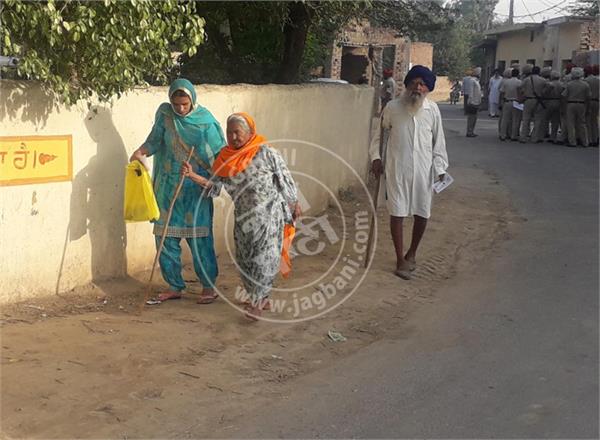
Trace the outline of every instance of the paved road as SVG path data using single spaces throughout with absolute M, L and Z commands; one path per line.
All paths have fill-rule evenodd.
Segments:
M 483 117 L 477 124 L 478 139 L 464 138 L 465 122 L 458 108 L 442 105 L 452 164 L 479 167 L 494 172 L 509 189 L 519 214 L 527 219 L 517 236 L 505 243 L 470 273 L 455 278 L 444 291 L 445 300 L 420 309 L 413 322 L 418 326 L 410 339 L 376 343 L 331 367 L 299 379 L 292 398 L 257 410 L 259 423 L 249 421 L 234 432 L 214 433 L 219 436 L 254 437 L 311 437 L 576 438 L 598 438 L 599 393 L 598 366 L 598 149 L 573 149 L 545 144 L 501 143 L 495 135 L 496 122 Z

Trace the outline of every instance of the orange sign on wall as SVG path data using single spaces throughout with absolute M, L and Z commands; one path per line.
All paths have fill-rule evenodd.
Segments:
M 0 186 L 18 185 L 49 182 L 68 181 L 72 180 L 72 135 L 59 135 L 57 136 L 30 136 L 6 137 L 0 136 Z

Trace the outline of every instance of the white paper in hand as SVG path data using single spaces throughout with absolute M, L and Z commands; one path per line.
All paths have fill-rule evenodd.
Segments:
M 453 183 L 454 180 L 450 174 L 446 173 L 443 181 L 438 180 L 434 183 L 433 187 L 434 193 L 438 194 L 444 190 Z

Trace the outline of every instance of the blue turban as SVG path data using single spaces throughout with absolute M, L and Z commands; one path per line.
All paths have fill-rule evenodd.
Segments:
M 424 66 L 420 65 L 414 65 L 407 74 L 404 80 L 404 85 L 407 86 L 413 79 L 417 78 L 421 78 L 424 82 L 430 92 L 434 90 L 436 79 L 436 75 L 428 68 Z

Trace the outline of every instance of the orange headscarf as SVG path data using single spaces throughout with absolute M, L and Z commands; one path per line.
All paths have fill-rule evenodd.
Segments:
M 266 137 L 256 133 L 256 126 L 252 117 L 245 112 L 233 113 L 245 119 L 250 129 L 251 136 L 244 146 L 237 149 L 235 147 L 228 145 L 221 149 L 219 154 L 215 160 L 212 167 L 213 173 L 221 177 L 231 177 L 236 175 L 245 170 L 259 150 L 259 147 L 266 142 Z
M 261 145 L 265 144 L 266 138 L 261 135 L 256 133 L 256 127 L 255 122 L 251 116 L 244 112 L 233 113 L 235 115 L 243 117 L 247 122 L 251 132 L 251 136 L 244 146 L 237 149 L 229 145 L 221 149 L 219 154 L 215 160 L 212 167 L 213 173 L 221 177 L 231 177 L 236 175 L 245 170 L 258 152 Z M 295 234 L 295 228 L 293 224 L 285 224 L 283 234 L 283 242 L 280 266 L 280 272 L 286 278 L 291 272 L 291 259 L 289 255 L 289 249 Z

